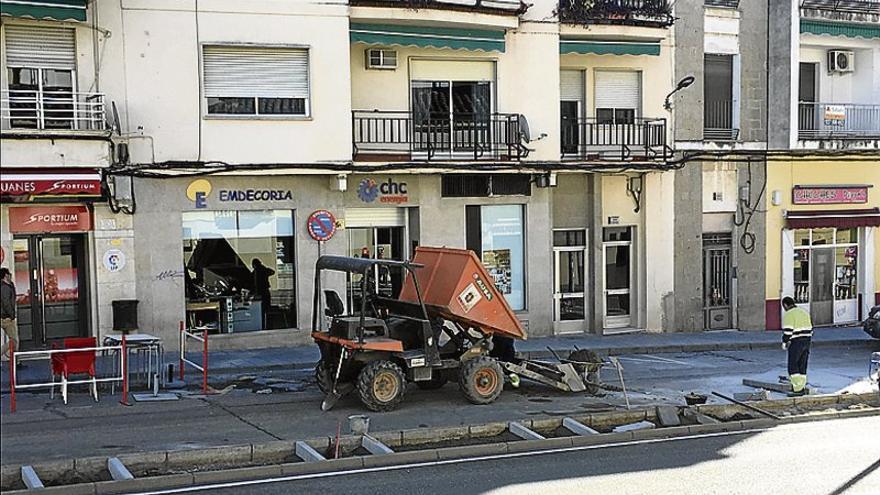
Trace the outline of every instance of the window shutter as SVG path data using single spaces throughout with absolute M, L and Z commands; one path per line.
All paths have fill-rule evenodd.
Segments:
M 346 228 L 364 227 L 383 227 L 406 226 L 406 217 L 405 208 L 345 208 L 345 224 Z
M 251 97 L 308 98 L 309 93 L 308 72 L 308 50 L 292 48 L 213 46 L 205 46 L 203 50 L 203 66 L 204 88 L 206 97 Z
M 45 68 L 50 69 L 67 69 L 74 70 L 76 66 L 76 54 L 74 30 L 70 28 L 14 25 L 5 25 L 6 47 L 6 64 L 11 67 Z
M 562 70 L 560 73 L 560 92 L 562 101 L 575 101 L 582 102 L 584 99 L 584 84 L 583 71 L 579 70 Z
M 640 109 L 641 96 L 640 77 L 640 72 L 634 71 L 595 71 L 595 108 L 622 108 L 635 109 L 638 115 Z

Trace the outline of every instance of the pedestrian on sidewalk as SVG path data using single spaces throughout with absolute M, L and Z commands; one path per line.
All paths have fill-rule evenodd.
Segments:
M 783 318 L 783 348 L 788 350 L 788 372 L 793 395 L 802 395 L 806 394 L 807 370 L 813 326 L 809 313 L 804 309 L 797 307 L 793 298 L 787 296 L 782 299 L 782 304 L 785 311 Z
M 19 340 L 16 319 L 16 293 L 10 270 L 3 266 L 0 270 L 0 328 L 6 336 L 9 342 L 5 343 L 2 346 L 2 355 L 4 359 L 9 360 L 9 343 L 13 341 L 15 351 L 19 350 Z

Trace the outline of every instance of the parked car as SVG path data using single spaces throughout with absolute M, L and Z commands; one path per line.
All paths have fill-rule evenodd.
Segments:
M 871 309 L 868 316 L 863 323 L 863 327 L 864 331 L 874 338 L 880 339 L 880 304 Z

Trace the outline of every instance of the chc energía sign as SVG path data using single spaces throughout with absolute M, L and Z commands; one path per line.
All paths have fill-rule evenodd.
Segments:
M 218 200 L 221 202 L 266 202 L 292 200 L 293 196 L 291 190 L 273 189 L 220 189 L 218 192 Z M 187 198 L 194 202 L 196 208 L 208 208 L 207 200 L 212 190 L 212 184 L 206 179 L 197 179 L 190 183 L 186 191 Z
M 379 183 L 373 178 L 364 178 L 359 183 L 357 193 L 360 200 L 366 203 L 371 203 L 377 201 L 384 203 L 400 204 L 408 202 L 407 182 L 397 182 L 390 178 L 383 182 Z

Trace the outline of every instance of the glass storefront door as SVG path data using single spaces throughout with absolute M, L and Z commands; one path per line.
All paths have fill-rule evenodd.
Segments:
M 817 248 L 812 250 L 811 283 L 811 301 L 810 308 L 811 318 L 814 326 L 832 324 L 834 320 L 834 296 L 833 292 L 834 276 L 834 248 Z
M 607 227 L 603 229 L 604 285 L 604 329 L 617 329 L 632 327 L 631 287 L 632 283 L 632 227 Z
M 788 232 L 792 243 L 792 249 L 787 256 L 792 256 L 792 263 L 785 287 L 786 295 L 791 294 L 798 305 L 810 313 L 815 326 L 850 323 L 858 321 L 858 305 L 860 294 L 859 277 L 860 263 L 868 263 L 860 260 L 859 228 L 828 228 L 799 229 Z
M 585 330 L 585 311 L 586 303 L 585 299 L 586 261 L 587 257 L 586 244 L 586 229 L 573 229 L 571 230 L 555 230 L 553 234 L 554 250 L 554 326 L 557 333 L 581 332 Z
M 364 227 L 346 229 L 349 237 L 349 254 L 353 257 L 404 261 L 404 227 Z M 373 288 L 379 296 L 393 298 L 398 296 L 402 288 L 403 282 L 403 274 L 401 270 L 392 270 L 382 267 L 375 267 L 373 275 L 374 284 Z M 361 302 L 361 283 L 362 275 L 356 274 L 348 274 L 348 303 L 353 312 L 358 312 Z
M 87 325 L 85 244 L 85 236 L 81 234 L 51 235 L 16 236 L 13 241 L 15 281 L 17 293 L 18 324 L 22 349 L 47 347 L 54 340 L 87 335 Z

